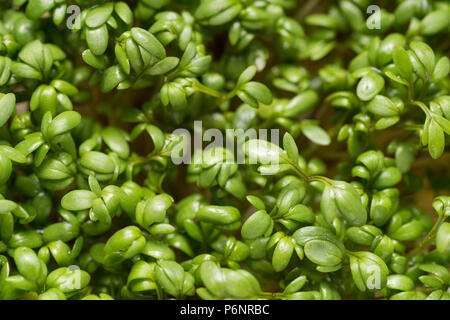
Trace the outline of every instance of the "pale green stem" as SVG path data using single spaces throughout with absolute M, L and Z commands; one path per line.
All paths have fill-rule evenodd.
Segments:
M 417 247 L 408 253 L 408 257 L 412 257 L 420 252 L 433 240 L 440 225 L 445 221 L 446 217 L 443 213 L 437 220 L 433 226 L 432 228 L 421 242 L 418 247 Z

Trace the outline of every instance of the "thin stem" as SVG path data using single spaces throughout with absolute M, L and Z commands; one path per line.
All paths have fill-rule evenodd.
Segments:
M 302 171 L 300 167 L 289 160 L 286 161 L 294 168 L 294 169 L 305 182 L 308 182 L 309 180 L 309 175 Z
M 282 156 L 283 160 L 287 162 L 302 179 L 306 184 L 309 180 L 309 175 L 300 168 L 297 164 L 293 162 L 287 157 Z
M 319 2 L 318 0 L 307 1 L 306 3 L 301 9 L 296 16 L 296 19 L 299 20 L 303 19 L 306 15 L 307 15 L 316 7 Z
M 309 181 L 317 181 L 322 182 L 331 186 L 332 184 L 333 186 L 332 180 L 326 177 L 322 176 L 310 176 L 309 179 Z
M 425 104 L 419 101 L 413 101 L 413 104 L 419 107 L 428 117 L 432 117 L 432 116 L 429 110 Z
M 138 157 L 140 158 L 133 159 L 130 163 L 133 165 L 138 165 L 147 164 L 151 162 L 151 159 L 144 157 Z
M 126 174 L 127 179 L 132 180 L 133 178 L 133 174 L 135 166 L 143 165 L 147 164 L 151 162 L 151 159 L 144 157 L 139 157 L 130 161 L 129 165 L 128 167 L 132 169 L 127 169 Z
M 157 300 L 163 300 L 163 295 L 160 287 L 158 285 L 156 286 Z
M 226 100 L 226 94 L 223 93 L 214 89 L 208 87 L 204 85 L 197 81 L 194 81 L 193 83 L 193 87 L 196 91 L 204 93 L 214 97 L 219 98 L 223 100 Z
M 443 213 L 437 220 L 433 226 L 432 228 L 421 242 L 418 247 L 417 247 L 408 253 L 408 257 L 411 257 L 417 254 L 423 250 L 434 238 L 437 231 L 440 225 L 445 221 L 446 217 Z
M 410 124 L 408 125 L 409 124 L 404 124 L 401 128 L 405 130 L 415 131 L 423 129 L 423 125 Z
M 320 176 L 310 176 L 305 172 L 296 164 L 291 161 L 287 158 L 283 159 L 288 162 L 288 164 L 292 166 L 295 172 L 299 174 L 299 175 L 305 183 L 308 183 L 314 181 L 319 181 L 329 185 L 332 185 L 332 180 L 326 177 Z
M 259 298 L 266 299 L 283 299 L 284 294 L 281 292 L 262 292 L 255 298 L 261 297 Z
M 415 85 L 415 82 L 411 82 L 413 83 L 409 83 L 407 90 L 407 103 L 409 103 L 413 102 L 413 89 Z
M 421 90 L 420 97 L 419 95 L 419 100 L 422 100 L 423 98 L 426 94 L 429 87 L 430 83 L 429 79 L 427 79 L 424 84 Z

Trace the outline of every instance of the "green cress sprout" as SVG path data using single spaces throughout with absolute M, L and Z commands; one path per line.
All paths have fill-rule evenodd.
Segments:
M 380 1 L 356 0 L 316 1 L 277 0 L 8 0 L 0 2 L 0 299 L 62 300 L 261 299 L 302 300 L 372 299 L 385 300 L 450 300 L 450 41 L 450 5 L 447 1 L 415 0 Z

